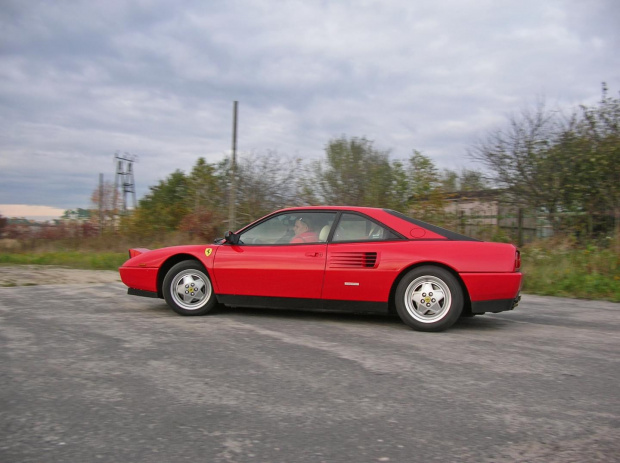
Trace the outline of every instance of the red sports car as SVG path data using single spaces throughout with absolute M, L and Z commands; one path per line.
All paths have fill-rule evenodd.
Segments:
M 151 250 L 139 248 L 129 250 L 130 259 L 119 269 L 122 280 L 129 288 L 128 294 L 163 298 L 174 311 L 182 315 L 204 315 L 218 304 L 230 306 L 333 310 L 359 312 L 396 312 L 404 323 L 417 330 L 438 331 L 448 328 L 461 316 L 511 310 L 517 305 L 522 281 L 519 251 L 511 244 L 482 242 L 409 217 L 391 210 L 365 207 L 316 206 L 282 209 L 262 218 L 210 245 L 188 245 Z

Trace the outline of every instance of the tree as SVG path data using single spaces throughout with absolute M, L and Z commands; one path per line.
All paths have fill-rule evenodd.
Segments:
M 409 198 L 410 210 L 419 218 L 440 224 L 444 222 L 445 217 L 444 210 L 444 202 L 445 196 L 439 172 L 437 168 L 430 157 L 424 155 L 415 149 L 408 161 Z
M 440 176 L 440 181 L 442 190 L 446 193 L 451 193 L 459 191 L 459 175 L 456 171 L 449 169 L 444 169 Z
M 242 220 L 252 221 L 276 209 L 291 206 L 299 205 L 298 190 L 298 182 L 301 172 L 301 160 L 282 155 L 275 151 L 268 151 L 264 153 L 251 153 L 240 158 L 237 172 L 238 176 L 237 208 L 237 212 Z
M 4 232 L 5 229 L 8 224 L 8 219 L 0 215 L 0 238 L 3 236 Z
M 105 229 L 108 225 L 113 226 L 115 219 L 118 215 L 122 205 L 122 200 L 115 191 L 115 185 L 107 180 L 106 182 L 94 189 L 91 195 L 90 201 L 93 206 L 93 210 L 90 214 L 91 223 L 99 226 L 101 230 Z M 62 218 L 70 218 L 71 211 L 66 211 Z
M 189 198 L 193 204 L 193 208 L 197 210 L 202 208 L 213 211 L 221 209 L 225 206 L 220 184 L 220 180 L 218 170 L 216 166 L 209 164 L 201 156 L 196 163 L 187 179 L 187 191 Z
M 215 212 L 204 207 L 198 207 L 182 218 L 179 224 L 178 229 L 189 233 L 190 238 L 199 238 L 201 241 L 212 242 L 219 232 L 219 225 L 221 222 L 221 216 L 216 214 Z
M 439 178 L 442 190 L 446 193 L 469 191 L 479 191 L 488 189 L 487 182 L 483 173 L 480 171 L 472 169 L 463 168 L 459 172 L 449 169 L 444 169 L 440 175 Z
M 188 178 L 182 171 L 177 170 L 166 179 L 161 181 L 155 186 L 150 187 L 150 193 L 140 200 L 137 207 L 131 215 L 122 222 L 124 230 L 139 236 L 150 236 L 176 230 L 184 217 L 192 212 L 193 203 L 188 194 Z
M 276 151 L 269 151 L 262 153 L 249 153 L 239 157 L 236 172 L 237 177 L 236 186 L 236 212 L 239 218 L 237 225 L 241 222 L 248 223 L 276 209 L 300 204 L 299 182 L 304 173 L 301 160 L 280 154 Z M 226 159 L 219 163 L 216 169 L 219 188 L 223 202 L 223 210 L 228 210 L 228 200 L 231 186 L 230 177 L 230 159 Z
M 583 105 L 563 124 L 555 142 L 550 147 L 546 161 L 547 178 L 544 184 L 550 195 L 557 199 L 560 211 L 565 212 L 563 220 L 555 219 L 556 228 L 569 229 L 581 237 L 589 238 L 599 235 L 606 235 L 614 230 L 620 234 L 620 99 L 610 97 L 606 86 L 603 82 L 601 99 L 597 105 L 590 107 Z
M 533 109 L 524 109 L 517 115 L 510 115 L 507 128 L 493 130 L 483 139 L 478 140 L 469 151 L 470 156 L 484 165 L 492 172 L 494 180 L 499 187 L 508 190 L 509 195 L 506 199 L 520 206 L 526 206 L 534 210 L 539 210 L 547 214 L 549 220 L 557 229 L 559 222 L 555 220 L 556 214 L 562 210 L 562 190 L 551 186 L 552 183 L 565 184 L 565 176 L 567 169 L 567 160 L 561 151 L 551 149 L 557 144 L 560 125 L 555 112 L 548 111 L 542 101 Z
M 426 197 L 440 186 L 440 180 L 438 170 L 431 159 L 415 149 L 412 156 L 408 159 L 408 176 L 410 184 L 410 192 L 412 200 L 420 199 Z
M 522 111 L 520 115 L 511 117 L 507 128 L 493 130 L 470 149 L 469 154 L 489 168 L 499 186 L 506 188 L 514 201 L 545 213 L 556 231 L 567 230 L 589 237 L 599 233 L 607 233 L 615 226 L 617 232 L 620 226 L 620 99 L 608 97 L 607 87 L 603 84 L 602 98 L 598 105 L 591 107 L 583 106 L 568 118 L 561 120 L 559 113 L 546 110 L 543 104 L 539 104 L 535 109 Z
M 396 160 L 391 163 L 391 189 L 385 206 L 398 211 L 405 213 L 409 212 L 410 198 L 410 184 L 407 170 L 402 160 Z
M 311 176 L 304 182 L 304 188 L 307 196 L 314 201 L 337 205 L 389 207 L 393 202 L 396 189 L 388 152 L 375 149 L 372 141 L 362 138 L 344 136 L 329 141 L 325 149 L 326 155 L 326 160 L 313 163 Z
M 479 191 L 487 189 L 488 187 L 483 173 L 479 171 L 475 170 L 467 169 L 463 169 L 460 173 L 458 179 L 459 191 Z
M 477 141 L 468 152 L 473 159 L 479 161 L 494 173 L 494 180 L 502 187 L 509 188 L 516 197 L 523 198 L 532 205 L 538 207 L 543 201 L 544 189 L 540 181 L 547 176 L 548 172 L 543 169 L 550 142 L 554 139 L 556 131 L 556 122 L 553 114 L 546 110 L 544 103 L 539 103 L 534 110 L 524 109 L 520 114 L 510 116 L 507 128 L 493 130 L 483 139 Z
M 607 86 L 603 82 L 602 89 L 602 97 L 598 105 L 594 107 L 581 106 L 581 118 L 576 127 L 575 133 L 571 132 L 572 140 L 579 147 L 578 154 L 574 161 L 574 168 L 577 173 L 578 182 L 574 184 L 576 192 L 575 197 L 582 202 L 582 209 L 588 211 L 589 227 L 588 231 L 592 234 L 594 226 L 604 231 L 607 217 L 613 217 L 614 226 L 616 233 L 620 233 L 620 99 L 609 97 Z

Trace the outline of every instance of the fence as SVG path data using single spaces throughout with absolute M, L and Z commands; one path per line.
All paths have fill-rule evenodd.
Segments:
M 578 241 L 587 242 L 593 239 L 598 240 L 619 235 L 617 219 L 612 215 L 596 215 L 585 213 L 564 213 L 555 215 L 552 223 L 547 215 L 539 214 L 522 208 L 514 210 L 505 210 L 500 213 L 468 213 L 462 210 L 456 212 L 446 212 L 435 214 L 431 217 L 427 216 L 423 219 L 428 221 L 471 237 L 489 241 L 500 241 L 511 242 L 521 246 L 535 240 L 554 236 L 557 232 L 574 236 Z

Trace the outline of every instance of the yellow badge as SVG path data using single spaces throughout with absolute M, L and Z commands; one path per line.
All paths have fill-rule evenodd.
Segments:
M 213 250 L 211 249 L 213 248 L 206 248 L 205 250 L 205 254 L 207 257 L 211 255 Z

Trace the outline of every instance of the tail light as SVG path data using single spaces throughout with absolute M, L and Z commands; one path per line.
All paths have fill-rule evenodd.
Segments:
M 521 258 L 520 251 L 518 250 L 516 250 L 515 257 L 515 271 L 519 271 L 521 267 Z

